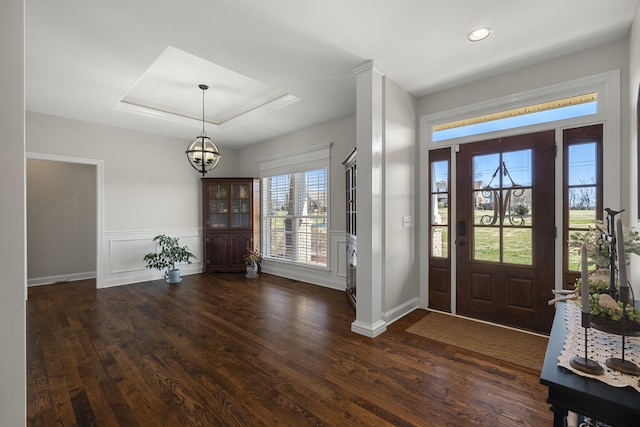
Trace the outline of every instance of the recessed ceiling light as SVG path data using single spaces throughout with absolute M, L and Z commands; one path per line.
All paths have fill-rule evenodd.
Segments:
M 467 35 L 467 39 L 472 42 L 480 41 L 486 39 L 491 34 L 492 30 L 491 28 L 487 27 L 483 27 L 475 30 L 474 30 Z

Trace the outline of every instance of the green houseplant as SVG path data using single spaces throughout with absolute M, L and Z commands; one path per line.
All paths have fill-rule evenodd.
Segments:
M 154 269 L 161 271 L 164 270 L 164 273 L 162 277 L 166 279 L 168 283 L 178 283 L 181 281 L 180 270 L 176 268 L 176 264 L 181 263 L 191 264 L 190 258 L 195 257 L 188 249 L 188 246 L 179 246 L 179 238 L 162 234 L 154 237 L 153 241 L 156 245 L 156 252 L 145 254 L 144 259 L 147 268 Z
M 262 261 L 262 255 L 259 248 L 252 250 L 247 247 L 247 253 L 244 257 L 244 262 L 245 260 L 247 275 L 244 277 L 251 278 L 255 278 L 259 276 L 257 274 L 259 265 Z

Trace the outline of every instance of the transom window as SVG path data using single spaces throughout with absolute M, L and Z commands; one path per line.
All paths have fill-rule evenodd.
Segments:
M 517 108 L 440 124 L 432 126 L 432 142 L 438 142 L 468 136 L 515 128 L 596 114 L 598 109 L 597 96 L 596 91 L 586 94 L 570 97 L 548 102 L 533 104 L 525 107 Z

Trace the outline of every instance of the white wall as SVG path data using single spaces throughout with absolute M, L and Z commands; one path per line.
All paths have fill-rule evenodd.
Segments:
M 200 227 L 200 210 L 192 208 L 200 205 L 200 175 L 189 164 L 184 153 L 189 142 L 167 137 L 29 112 L 27 116 L 27 151 L 33 152 L 104 160 L 105 230 L 112 231 L 166 228 Z M 221 149 L 223 156 L 217 168 L 206 176 L 212 177 L 237 176 L 237 157 L 235 151 Z M 194 138 L 199 131 L 194 130 Z
M 622 144 L 619 158 L 612 159 L 605 173 L 605 180 L 614 181 L 612 174 L 619 173 L 621 188 L 609 192 L 619 191 L 619 194 L 605 195 L 605 199 L 620 200 L 620 206 L 610 206 L 614 209 L 621 208 L 627 209 L 622 216 L 626 224 L 631 213 L 630 185 L 629 143 L 630 127 L 628 108 L 630 96 L 628 89 L 629 67 L 629 40 L 626 38 L 616 41 L 513 71 L 418 98 L 418 116 L 430 114 L 504 97 L 518 99 L 518 95 L 523 92 L 620 69 L 621 92 L 620 96 L 621 112 L 620 123 L 607 122 L 606 126 L 619 126 Z M 636 274 L 636 282 L 640 279 Z
M 628 92 L 629 96 L 626 102 L 623 100 L 622 112 L 629 111 L 628 130 L 628 137 L 622 139 L 623 146 L 622 148 L 623 156 L 628 153 L 627 159 L 624 163 L 629 166 L 628 182 L 629 192 L 629 209 L 628 222 L 624 222 L 640 232 L 640 225 L 638 207 L 638 145 L 640 141 L 638 125 L 638 111 L 637 106 L 640 81 L 640 7 L 635 12 L 634 21 L 629 38 L 629 81 Z M 640 257 L 631 255 L 631 267 L 629 277 L 636 300 L 640 300 Z
M 161 273 L 145 269 L 142 257 L 155 249 L 150 239 L 156 234 L 167 233 L 180 238 L 182 244 L 186 244 L 196 256 L 194 264 L 180 267 L 183 274 L 201 272 L 200 256 L 202 252 L 201 225 L 201 176 L 189 164 L 184 153 L 189 142 L 167 137 L 35 113 L 27 112 L 26 147 L 28 152 L 100 160 L 103 165 L 103 181 L 102 209 L 98 214 L 103 223 L 98 250 L 104 267 L 102 275 L 98 279 L 102 286 L 111 286 L 161 278 Z M 237 154 L 235 150 L 221 149 L 223 157 L 216 169 L 207 175 L 211 177 L 237 176 Z M 200 133 L 194 129 L 194 137 Z
M 96 277 L 96 223 L 97 219 L 96 206 L 96 166 L 90 165 L 33 159 L 27 159 L 27 276 L 29 285 L 51 283 L 64 280 L 75 280 Z
M 25 211 L 24 112 L 24 0 L 5 0 L 0 15 L 0 67 L 2 74 L 0 81 L 0 251 L 0 269 L 2 276 L 0 283 L 0 338 L 2 342 L 0 349 L 0 426 L 22 426 L 26 424 L 26 347 L 25 284 L 26 280 L 25 263 Z
M 627 67 L 628 48 L 626 38 L 582 51 L 522 68 L 425 96 L 418 98 L 418 116 L 430 114 L 484 101 L 517 94 L 522 92 L 597 74 L 616 69 L 621 69 L 621 81 L 626 81 L 628 76 Z
M 329 287 L 344 290 L 346 285 L 345 244 L 345 207 L 344 168 L 342 162 L 355 146 L 356 142 L 355 127 L 355 116 L 325 123 L 255 144 L 240 150 L 238 154 L 239 176 L 260 177 L 260 171 L 259 166 L 260 160 L 272 156 L 322 144 L 333 143 L 331 149 L 329 210 L 330 216 L 329 244 L 330 246 L 329 273 L 279 264 L 264 262 L 263 267 L 264 271 Z
M 416 127 L 416 99 L 407 93 L 389 78 L 385 78 L 384 95 L 385 109 L 384 176 L 384 223 L 384 271 L 385 279 L 383 285 L 383 319 L 389 323 L 419 306 L 419 290 L 417 278 L 417 263 L 416 230 L 412 223 L 415 217 L 418 198 L 415 189 L 415 179 L 417 160 Z

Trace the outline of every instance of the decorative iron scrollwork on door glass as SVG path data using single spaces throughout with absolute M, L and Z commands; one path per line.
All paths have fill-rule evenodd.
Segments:
M 532 149 L 507 152 L 499 152 L 474 156 L 473 165 L 474 247 L 473 255 L 475 260 L 530 265 L 532 264 L 532 156 Z
M 483 189 L 482 194 L 484 198 L 494 200 L 493 207 L 493 214 L 489 215 L 482 215 L 479 222 L 483 225 L 495 225 L 500 220 L 501 224 L 506 219 L 511 225 L 522 226 L 526 223 L 523 214 L 529 211 L 525 207 L 525 201 L 521 200 L 525 192 L 524 187 L 514 182 L 508 170 L 504 160 L 496 169 L 489 183 Z M 500 172 L 504 180 L 505 176 L 510 181 L 508 189 L 494 188 L 490 187 L 493 181 Z

